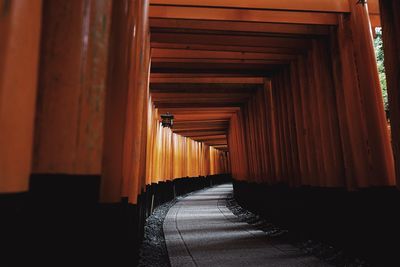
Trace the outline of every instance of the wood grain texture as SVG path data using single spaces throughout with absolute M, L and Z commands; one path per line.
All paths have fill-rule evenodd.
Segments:
M 44 1 L 44 7 L 42 40 L 37 110 L 33 172 L 37 173 L 100 174 L 101 170 L 105 93 L 108 51 L 109 25 L 111 19 L 111 4 L 107 1 Z

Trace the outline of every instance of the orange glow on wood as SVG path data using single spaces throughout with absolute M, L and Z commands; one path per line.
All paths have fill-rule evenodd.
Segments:
M 335 1 L 325 0 L 286 0 L 282 1 L 268 0 L 255 0 L 251 1 L 233 0 L 204 0 L 200 1 L 192 0 L 189 1 L 185 0 L 152 0 L 149 2 L 153 5 L 159 4 L 166 5 L 200 6 L 217 7 L 226 7 L 245 8 L 268 9 L 289 10 L 300 11 L 304 10 L 315 11 L 340 12 L 348 12 L 349 8 L 348 4 L 346 0 L 339 0 Z
M 1 5 L 4 10 L 0 9 L 0 99 L 0 193 L 11 193 L 27 191 L 29 186 L 29 178 L 31 171 L 35 107 L 36 99 L 36 90 L 38 69 L 42 6 L 40 1 L 20 0 L 22 1 L 11 1 L 8 6 Z
M 147 145 L 148 151 L 148 158 L 146 179 L 147 183 L 158 183 L 156 182 L 171 180 L 176 178 L 204 176 L 225 173 L 229 173 L 227 160 L 228 162 L 227 154 L 206 144 L 204 139 L 199 142 L 175 133 L 169 128 L 163 128 L 160 123 L 158 110 L 154 108 L 150 99 L 149 104 L 149 114 L 148 133 Z M 226 136 L 221 139 L 226 141 Z
M 55 0 L 46 3 L 44 7 L 40 73 L 39 78 L 37 116 L 35 134 L 35 146 L 33 172 L 37 173 L 90 174 L 100 174 L 102 156 L 104 109 L 108 52 L 109 24 L 111 20 L 111 6 L 109 2 L 103 0 L 90 2 L 89 5 L 82 1 L 65 1 Z M 66 8 L 70 12 L 65 12 Z

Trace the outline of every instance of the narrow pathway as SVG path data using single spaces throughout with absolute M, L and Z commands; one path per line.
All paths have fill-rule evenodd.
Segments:
M 232 185 L 222 185 L 192 194 L 178 201 L 169 211 L 165 219 L 163 227 L 169 256 L 172 267 L 177 266 L 239 266 L 243 267 L 256 266 L 329 266 L 314 257 L 306 255 L 292 245 L 269 240 L 261 230 L 257 230 L 247 223 L 241 222 L 236 217 L 225 205 L 227 195 L 233 192 Z

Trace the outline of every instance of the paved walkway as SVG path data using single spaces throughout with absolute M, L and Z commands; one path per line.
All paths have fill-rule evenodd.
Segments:
M 178 201 L 169 211 L 165 219 L 163 227 L 171 266 L 205 266 L 209 267 L 236 266 L 246 267 L 253 266 L 329 266 L 316 258 L 306 255 L 291 245 L 274 242 L 268 239 L 263 231 L 254 229 L 251 225 L 239 221 L 225 205 L 225 200 L 228 194 L 232 193 L 232 185 L 222 185 L 192 194 Z

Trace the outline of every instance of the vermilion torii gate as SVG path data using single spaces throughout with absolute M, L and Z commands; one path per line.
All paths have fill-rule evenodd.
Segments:
M 230 173 L 235 180 L 273 185 L 283 184 L 295 187 L 342 188 L 348 191 L 385 186 L 400 186 L 400 112 L 399 107 L 400 67 L 399 45 L 400 27 L 399 2 L 389 0 L 369 0 L 367 5 L 359 4 L 357 0 L 324 1 L 318 0 L 277 1 L 273 0 L 239 1 L 213 0 L 120 0 L 0 0 L 0 194 L 14 199 L 30 192 L 36 197 L 44 192 L 68 200 L 77 188 L 82 188 L 78 195 L 84 199 L 87 195 L 105 205 L 131 207 L 138 209 L 151 185 L 185 177 L 209 176 Z M 387 127 L 373 45 L 372 30 L 382 24 L 390 107 L 391 139 Z M 167 112 L 174 114 L 176 121 L 173 130 L 160 128 L 159 115 Z
M 254 118 L 253 123 L 267 122 L 257 138 L 244 138 L 256 132 L 241 135 L 243 148 L 252 150 L 249 141 L 262 144 L 262 152 L 230 153 L 232 160 L 248 165 L 254 155 L 257 166 L 235 165 L 233 172 L 241 172 L 240 178 L 256 177 L 301 181 L 301 174 L 311 180 L 305 183 L 327 185 L 346 185 L 350 187 L 394 184 L 392 156 L 386 129 L 370 32 L 370 21 L 373 27 L 380 24 L 378 2 L 370 1 L 368 8 L 348 0 L 329 3 L 322 1 L 295 1 L 281 3 L 257 1 L 251 3 L 215 1 L 198 3 L 153 1 L 148 12 L 145 3 L 139 3 L 140 7 L 128 9 L 131 15 L 120 16 L 117 12 L 124 12 L 106 1 L 75 1 L 70 4 L 46 3 L 43 16 L 42 47 L 40 51 L 33 45 L 25 46 L 26 41 L 38 45 L 41 13 L 31 13 L 23 19 L 31 19 L 30 26 L 36 26 L 36 35 L 19 37 L 17 25 L 10 23 L 26 8 L 23 0 L 17 4 L 3 4 L 2 31 L 6 37 L 3 43 L 2 99 L 3 129 L 3 162 L 11 162 L 2 166 L 2 192 L 15 192 L 27 190 L 31 161 L 33 114 L 37 113 L 35 150 L 33 161 L 33 173 L 101 174 L 108 178 L 108 164 L 115 176 L 116 164 L 132 165 L 132 159 L 146 151 L 134 145 L 131 150 L 108 158 L 108 149 L 117 154 L 116 148 L 133 141 L 119 142 L 124 138 L 140 141 L 142 137 L 122 131 L 142 132 L 146 120 L 146 93 L 148 70 L 150 39 L 148 30 L 151 26 L 152 67 L 155 85 L 170 84 L 196 84 L 198 78 L 187 76 L 185 81 L 172 82 L 167 79 L 183 77 L 179 72 L 205 72 L 203 79 L 214 76 L 218 78 L 243 75 L 266 78 L 264 89 L 272 91 L 274 109 L 282 109 L 277 118 L 270 112 L 265 114 L 276 122 Z M 395 57 L 396 15 L 388 2 L 382 5 L 391 107 L 396 105 L 396 84 Z M 18 43 L 26 50 L 31 49 L 24 61 L 11 58 L 7 60 Z M 12 80 L 25 81 L 26 98 L 19 97 L 14 86 L 8 85 Z M 397 116 L 395 107 L 391 109 L 394 148 L 397 147 Z M 40 73 L 37 112 L 33 112 L 36 97 L 35 88 L 36 73 Z M 102 149 L 104 117 L 106 121 L 106 135 L 119 133 L 119 138 L 107 137 Z M 113 105 L 114 100 L 117 107 L 104 115 L 104 104 Z M 68 44 L 59 29 L 64 25 L 69 32 Z M 123 106 L 121 100 L 131 99 L 132 103 L 133 110 Z M 130 40 L 127 33 L 134 29 L 141 34 Z M 230 138 L 231 150 L 237 150 L 239 144 Z M 109 191 L 116 183 L 104 178 Z M 40 1 L 28 4 L 36 8 L 40 11 Z M 145 156 L 134 165 L 144 167 Z M 68 16 L 82 17 L 71 24 Z M 142 63 L 136 60 L 126 61 L 127 55 L 131 58 L 142 58 Z M 130 89 L 111 90 L 104 92 L 111 86 Z M 108 159 L 101 168 L 101 154 Z M 236 79 L 235 84 L 245 84 L 249 81 Z M 208 111 L 206 117 L 219 112 L 215 109 Z M 32 68 L 24 72 L 19 64 Z M 230 109 L 225 112 L 236 114 L 236 108 Z M 157 107 L 158 102 L 158 90 L 154 98 Z M 64 9 L 70 10 L 69 14 L 59 13 Z M 37 66 L 39 51 L 41 71 Z M 134 189 L 133 202 L 139 190 Z M 32 79 L 19 79 L 18 74 Z M 230 83 L 220 79 L 222 86 Z M 224 106 L 227 101 L 216 99 Z M 246 168 L 252 168 L 250 177 Z M 121 45 L 133 44 L 123 49 Z M 107 84 L 105 70 L 109 73 Z M 288 95 L 279 95 L 287 91 Z

